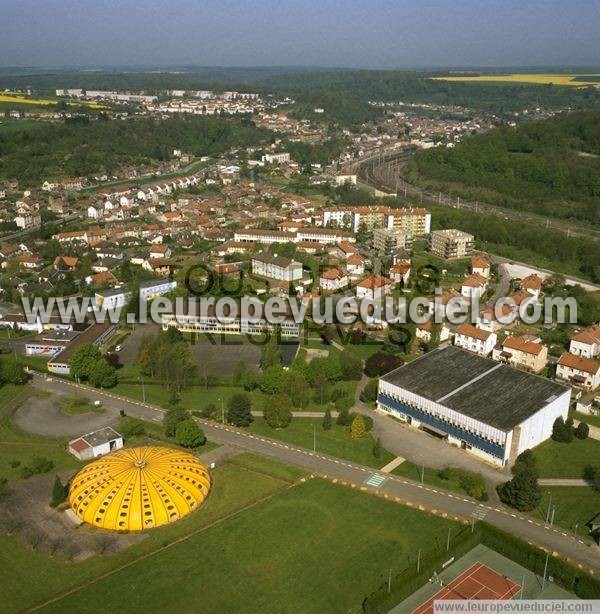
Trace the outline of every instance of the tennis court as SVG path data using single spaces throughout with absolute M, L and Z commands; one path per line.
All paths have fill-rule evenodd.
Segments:
M 481 562 L 477 562 L 424 603 L 414 610 L 414 614 L 432 614 L 434 610 L 434 601 L 441 600 L 509 600 L 518 594 L 521 586 Z

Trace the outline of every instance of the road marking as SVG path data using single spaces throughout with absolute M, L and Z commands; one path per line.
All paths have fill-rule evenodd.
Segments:
M 368 478 L 364 480 L 364 484 L 378 488 L 382 487 L 389 479 L 386 475 L 376 474 L 378 473 L 372 473 Z

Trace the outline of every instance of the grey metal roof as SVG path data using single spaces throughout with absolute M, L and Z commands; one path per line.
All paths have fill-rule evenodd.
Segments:
M 385 375 L 381 379 L 484 423 L 504 431 L 509 431 L 569 389 L 552 381 L 479 356 L 455 346 L 446 346 L 433 351 Z

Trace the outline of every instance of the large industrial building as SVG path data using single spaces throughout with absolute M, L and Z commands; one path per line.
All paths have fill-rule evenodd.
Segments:
M 569 388 L 549 380 L 476 355 L 454 346 L 445 346 L 431 352 L 383 376 L 379 383 L 377 403 L 378 409 L 473 453 L 496 465 L 509 466 L 520 453 L 541 443 L 551 436 L 553 424 L 557 417 L 567 418 L 571 392 Z

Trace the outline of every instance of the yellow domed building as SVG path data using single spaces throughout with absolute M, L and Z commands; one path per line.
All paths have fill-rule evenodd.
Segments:
M 211 487 L 210 473 L 193 454 L 180 450 L 156 446 L 145 446 L 116 451 L 85 466 L 72 480 L 69 492 L 69 503 L 75 514 L 85 522 L 100 528 L 119 531 L 138 531 L 163 525 L 177 520 L 189 514 L 204 502 Z

